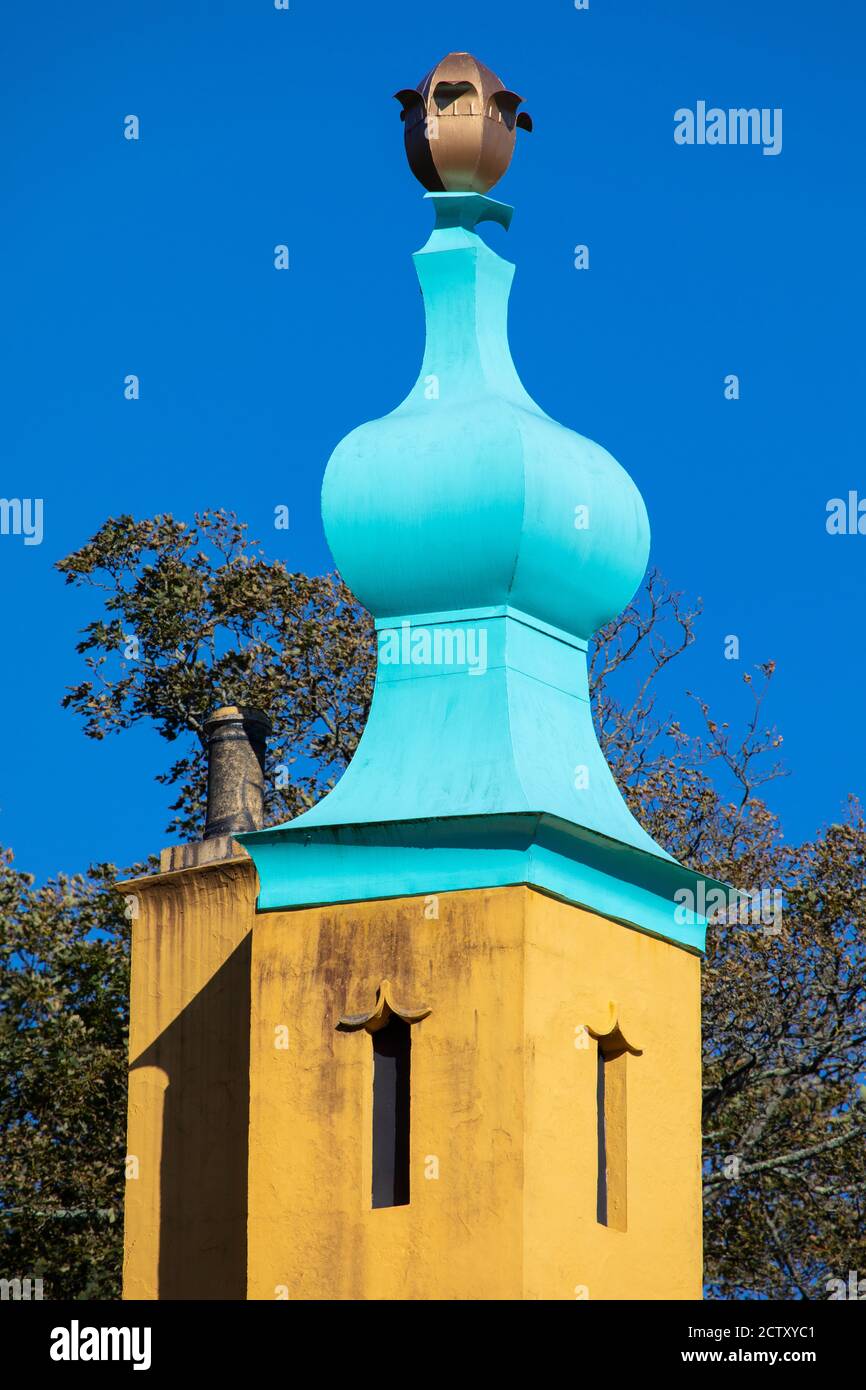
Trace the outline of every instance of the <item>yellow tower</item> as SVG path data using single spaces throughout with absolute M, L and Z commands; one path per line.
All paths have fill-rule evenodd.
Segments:
M 374 699 L 358 752 L 334 791 L 287 825 L 259 830 L 264 727 L 251 710 L 220 710 L 212 723 L 209 830 L 203 843 L 166 852 L 160 873 L 129 887 L 134 899 L 129 1149 L 125 1285 L 126 1297 L 293 1299 L 695 1299 L 701 1297 L 699 956 L 704 932 L 702 879 L 678 864 L 635 823 L 593 733 L 586 665 L 587 643 L 630 599 L 646 568 L 650 526 L 635 483 L 604 449 L 550 419 L 523 389 L 505 335 L 512 269 L 475 231 L 484 220 L 508 227 L 512 209 L 484 195 L 512 155 L 520 99 L 467 54 L 452 54 L 401 99 L 410 161 L 433 206 L 436 227 L 415 261 L 424 296 L 428 340 L 418 382 L 398 410 L 353 432 L 335 448 L 322 485 L 324 530 L 343 577 L 377 621 L 378 663 Z M 428 161 L 418 133 L 422 122 L 441 139 Z
M 250 1298 L 445 1299 L 699 1298 L 701 1289 L 699 963 L 694 954 L 523 885 L 260 915 L 253 928 L 252 987 L 254 1029 L 251 1050 L 249 1227 Z M 408 1036 L 400 1069 L 379 1043 L 396 1021 Z M 290 1039 L 284 1052 L 273 1043 L 282 1026 Z M 351 1009 L 356 1019 L 348 1030 L 339 1021 Z M 383 1089 L 382 1117 L 375 1116 L 378 1087 Z M 376 1166 L 384 1169 L 377 1194 Z

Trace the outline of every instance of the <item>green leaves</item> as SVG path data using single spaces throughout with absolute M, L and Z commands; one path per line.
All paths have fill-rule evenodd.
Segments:
M 91 677 L 69 688 L 62 703 L 80 714 L 87 735 L 96 739 L 149 720 L 168 742 L 181 741 L 182 752 L 157 778 L 178 789 L 170 831 L 191 839 L 202 833 L 206 779 L 202 760 L 204 719 L 215 706 L 226 703 L 254 704 L 269 714 L 275 729 L 269 748 L 267 811 L 269 824 L 289 818 L 317 799 L 345 767 L 359 740 L 372 692 L 374 657 L 371 621 L 335 575 L 312 577 L 290 573 L 280 561 L 270 561 L 233 514 L 219 509 L 197 515 L 193 527 L 163 515 L 139 522 L 128 516 L 109 519 L 85 546 L 57 564 L 67 582 L 90 586 L 98 593 L 105 612 L 86 626 L 80 647 Z
M 16 871 L 10 851 L 0 852 L 0 1068 L 5 1082 L 0 1090 L 0 1262 L 5 1274 L 42 1276 L 47 1298 L 119 1297 L 122 1248 L 123 1161 L 125 1149 L 129 924 L 123 898 L 113 886 L 115 871 L 111 865 L 95 865 L 86 876 L 60 877 L 37 889 L 30 876 Z

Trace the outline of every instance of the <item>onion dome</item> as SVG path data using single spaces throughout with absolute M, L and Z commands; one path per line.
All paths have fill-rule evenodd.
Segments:
M 526 393 L 512 361 L 506 334 L 507 303 L 514 267 L 497 256 L 473 231 L 476 221 L 496 214 L 488 200 L 470 195 L 431 195 L 440 217 L 428 244 L 415 257 L 427 318 L 427 345 L 418 380 L 404 402 L 388 416 L 356 428 L 336 447 L 325 473 L 322 507 L 325 530 L 334 558 L 347 584 L 376 618 L 507 605 L 584 641 L 626 606 L 646 572 L 650 534 L 646 510 L 636 485 L 606 449 L 550 418 Z

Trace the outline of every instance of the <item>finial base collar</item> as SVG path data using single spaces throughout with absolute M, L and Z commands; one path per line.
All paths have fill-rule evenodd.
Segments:
M 426 192 L 425 198 L 433 201 L 436 214 L 435 230 L 458 228 L 471 231 L 482 221 L 494 221 L 508 231 L 512 218 L 514 209 L 509 205 L 481 194 L 473 192 L 444 192 Z

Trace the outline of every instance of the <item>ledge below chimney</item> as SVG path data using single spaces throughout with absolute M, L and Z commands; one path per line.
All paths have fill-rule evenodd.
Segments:
M 159 872 L 165 873 L 222 861 L 249 857 L 246 850 L 229 835 L 217 835 L 205 840 L 170 846 L 160 851 Z

